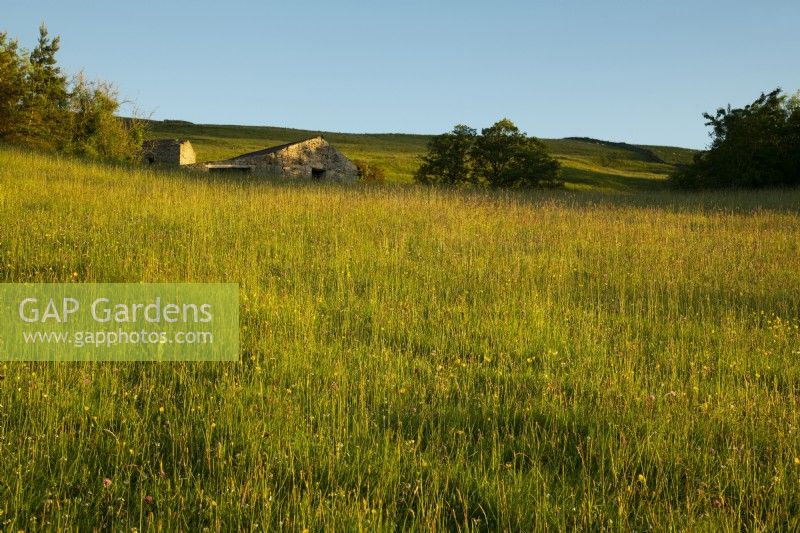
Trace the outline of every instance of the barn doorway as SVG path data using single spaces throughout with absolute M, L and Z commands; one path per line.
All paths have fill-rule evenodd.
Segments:
M 312 179 L 316 180 L 320 180 L 324 179 L 326 173 L 325 169 L 319 168 L 312 168 L 311 171 L 311 175 Z

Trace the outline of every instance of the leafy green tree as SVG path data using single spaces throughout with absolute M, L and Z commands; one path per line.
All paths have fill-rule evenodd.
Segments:
M 0 33 L 0 140 L 20 143 L 41 148 L 53 149 L 85 156 L 121 160 L 131 160 L 137 156 L 143 137 L 143 122 L 134 119 L 124 120 L 116 116 L 120 104 L 117 94 L 110 84 L 102 82 L 88 82 L 79 74 L 71 84 L 57 64 L 56 55 L 60 45 L 59 37 L 49 38 L 47 28 L 42 24 L 39 31 L 38 45 L 28 54 L 20 51 L 17 41 L 8 38 L 7 33 Z
M 477 176 L 492 187 L 508 187 L 535 186 L 545 182 L 552 182 L 556 180 L 559 169 L 559 163 L 550 156 L 546 147 L 539 139 L 531 138 L 521 132 L 513 122 L 505 118 L 488 128 L 484 128 L 475 143 L 472 155 Z
M 22 116 L 22 101 L 25 89 L 25 63 L 20 55 L 17 41 L 8 38 L 7 34 L 3 32 L 0 36 L 0 140 L 14 141 L 19 133 Z
M 115 89 L 107 82 L 87 82 L 80 73 L 76 78 L 69 96 L 70 108 L 70 139 L 65 151 L 79 155 L 95 158 L 122 160 L 131 160 L 135 158 L 141 146 L 143 135 L 143 124 L 135 120 L 126 122 L 115 115 L 120 105 Z
M 463 125 L 456 125 L 452 131 L 432 138 L 428 144 L 428 152 L 422 159 L 422 163 L 416 175 L 416 181 L 427 184 L 461 184 L 473 182 L 470 159 L 477 135 L 476 130 Z
M 480 136 L 474 129 L 461 125 L 456 126 L 453 131 L 433 138 L 428 145 L 428 151 L 416 176 L 417 181 L 428 184 L 461 184 L 488 185 L 494 187 L 522 187 L 554 184 L 559 172 L 559 164 L 550 155 L 544 143 L 523 133 L 509 119 L 502 119 L 490 127 L 482 129 Z
M 795 113 L 800 110 L 800 89 L 797 92 L 787 99 L 787 110 L 791 113 Z
M 517 150 L 513 157 L 510 165 L 500 177 L 500 181 L 491 185 L 503 187 L 531 187 L 556 184 L 560 169 L 560 165 L 557 160 L 551 157 L 547 148 L 541 140 L 533 138 L 528 138 Z
M 800 184 L 800 91 L 798 91 L 788 99 L 786 107 L 788 115 L 786 126 L 786 133 L 784 137 L 785 153 L 783 176 L 794 177 L 793 184 Z
M 512 170 L 515 157 L 525 144 L 526 137 L 509 119 L 504 118 L 487 128 L 481 129 L 481 136 L 477 139 L 473 152 L 473 156 L 475 163 L 475 169 L 479 176 L 492 186 L 500 186 L 509 181 L 508 173 Z
M 742 108 L 719 108 L 714 115 L 705 112 L 706 125 L 711 127 L 712 142 L 708 151 L 697 154 L 691 165 L 678 171 L 672 178 L 675 184 L 690 187 L 758 187 L 800 184 L 800 106 L 797 98 L 788 98 L 779 88 L 769 93 L 763 94 L 752 103 Z

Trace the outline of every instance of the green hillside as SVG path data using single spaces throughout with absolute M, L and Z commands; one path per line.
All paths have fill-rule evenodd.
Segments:
M 360 159 L 379 166 L 384 169 L 390 182 L 410 183 L 419 164 L 419 157 L 424 153 L 430 136 L 407 134 L 358 134 L 316 131 L 263 126 L 202 125 L 176 121 L 151 121 L 148 136 L 152 138 L 188 138 L 192 143 L 200 161 L 217 160 L 256 150 L 321 134 L 351 159 Z M 682 148 L 653 146 L 640 146 L 579 138 L 543 140 L 564 166 L 563 176 L 568 188 L 616 191 L 651 189 L 659 188 L 676 163 L 689 162 L 694 151 Z

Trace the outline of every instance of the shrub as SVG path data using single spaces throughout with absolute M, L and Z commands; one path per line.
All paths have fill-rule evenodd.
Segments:
M 366 183 L 384 183 L 386 179 L 385 171 L 380 166 L 361 160 L 353 160 L 358 169 L 359 181 Z

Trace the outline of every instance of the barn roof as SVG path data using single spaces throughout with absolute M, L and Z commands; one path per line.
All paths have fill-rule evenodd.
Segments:
M 256 151 L 235 156 L 233 159 L 256 157 L 267 155 L 274 153 L 279 152 L 287 148 L 295 145 L 304 143 L 314 139 L 322 138 L 322 136 L 316 136 L 310 138 L 298 141 L 287 143 L 264 149 Z

